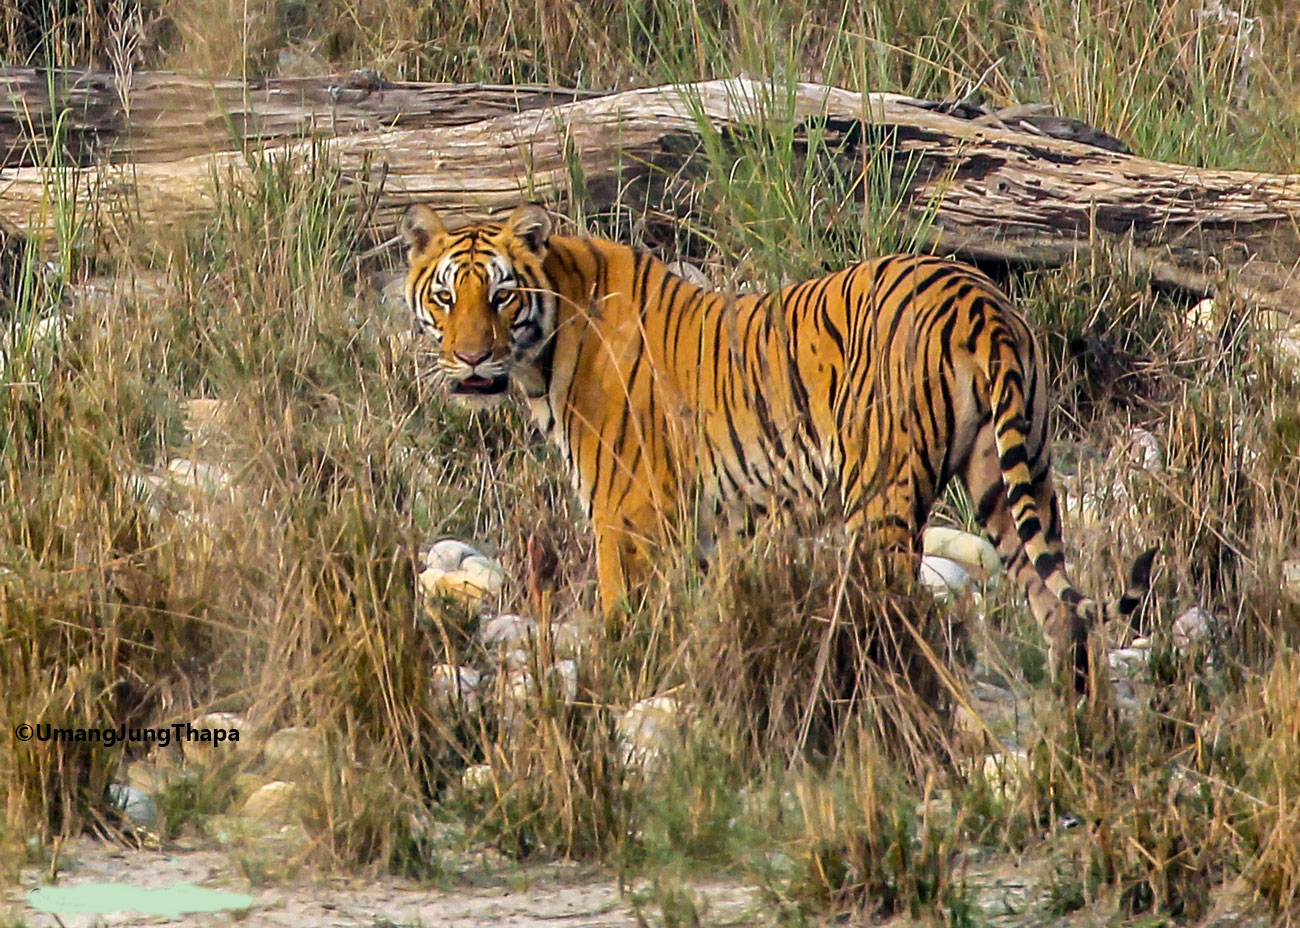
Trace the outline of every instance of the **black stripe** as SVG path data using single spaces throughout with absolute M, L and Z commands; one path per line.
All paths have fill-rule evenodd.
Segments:
M 1065 559 L 1060 552 L 1043 552 L 1034 560 L 1034 567 L 1040 578 L 1045 581 L 1059 569 Z
M 1042 530 L 1039 518 L 1035 515 L 1027 518 L 1020 522 L 1017 526 L 1018 535 L 1022 543 L 1027 543 L 1040 534 Z
M 1021 464 L 1027 464 L 1027 455 L 1025 445 L 1021 442 L 1008 448 L 999 456 L 999 464 L 1004 473 Z
M 1086 598 L 1072 587 L 1067 587 L 1060 594 L 1060 600 L 1070 606 L 1076 606 L 1082 602 Z
M 989 519 L 998 508 L 1004 498 L 1003 486 L 999 483 L 993 483 L 982 495 L 978 503 L 976 513 L 976 522 L 982 526 L 986 525 Z
M 1032 485 L 1027 482 L 1018 482 L 1011 486 L 1007 491 L 1007 500 L 1009 505 L 1014 507 L 1021 499 L 1032 494 Z

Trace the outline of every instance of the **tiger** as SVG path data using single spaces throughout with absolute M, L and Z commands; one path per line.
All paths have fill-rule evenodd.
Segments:
M 735 295 L 703 289 L 683 279 L 648 252 L 599 238 L 555 235 L 550 213 L 526 202 L 501 221 L 474 221 L 450 231 L 431 206 L 412 204 L 398 223 L 410 263 L 404 291 L 418 331 L 431 342 L 432 374 L 465 406 L 495 406 L 515 384 L 536 427 L 558 450 L 595 537 L 597 596 L 607 614 L 624 606 L 628 591 L 646 579 L 647 558 L 676 529 L 692 487 L 718 508 L 784 506 L 836 508 L 849 537 L 869 538 L 915 571 L 930 510 L 953 477 L 966 484 L 976 517 L 1043 628 L 1054 675 L 1087 689 L 1089 627 L 1098 621 L 1132 616 L 1148 589 L 1155 548 L 1135 559 L 1124 595 L 1104 604 L 1081 594 L 1067 576 L 1058 502 L 1052 476 L 1044 357 L 1033 333 L 994 282 L 975 267 L 933 256 L 899 254 L 867 260 L 835 273 L 763 294 Z

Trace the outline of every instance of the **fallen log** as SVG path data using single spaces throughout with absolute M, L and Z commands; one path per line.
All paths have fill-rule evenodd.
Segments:
M 50 146 L 56 143 L 62 163 L 86 166 L 97 163 L 164 162 L 210 153 L 281 144 L 291 140 L 328 137 L 393 127 L 430 128 L 465 124 L 500 115 L 597 96 L 596 92 L 544 87 L 471 84 L 392 83 L 368 68 L 338 77 L 253 79 L 247 82 L 234 78 L 209 79 L 167 72 L 147 72 L 122 76 L 102 71 L 53 71 L 29 68 L 0 68 L 0 168 L 48 164 Z
M 776 88 L 762 81 L 740 78 L 595 96 L 452 124 L 401 122 L 375 129 L 359 119 L 343 131 L 317 124 L 312 141 L 284 140 L 263 149 L 266 158 L 327 156 L 343 184 L 365 200 L 375 234 L 387 238 L 400 209 L 417 199 L 451 212 L 482 214 L 509 207 L 523 198 L 560 201 L 578 193 L 598 207 L 613 201 L 630 182 L 676 175 L 697 156 L 706 129 L 738 141 L 754 129 L 795 121 L 828 137 L 851 164 L 884 154 L 892 165 L 897 192 L 932 249 L 970 259 L 1040 266 L 1061 264 L 1109 242 L 1160 283 L 1202 295 L 1215 293 L 1228 279 L 1239 298 L 1286 312 L 1300 304 L 1300 176 L 1176 166 L 999 124 L 981 124 L 896 95 L 858 93 L 812 84 Z M 240 149 L 193 154 L 181 147 L 182 157 L 128 163 L 57 169 L 29 165 L 0 168 L 0 219 L 20 229 L 49 229 L 54 224 L 49 195 L 54 178 L 106 223 L 118 216 L 163 226 L 182 222 L 214 205 L 214 178 L 241 179 L 249 174 L 250 154 Z M 428 94 L 457 93 L 435 84 Z M 673 203 L 657 206 L 672 215 Z

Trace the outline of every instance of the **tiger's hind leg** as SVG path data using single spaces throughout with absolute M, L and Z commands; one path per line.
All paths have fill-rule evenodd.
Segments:
M 994 437 L 994 424 L 990 422 L 983 426 L 977 436 L 963 476 L 970 495 L 976 506 L 976 519 L 995 546 L 1009 575 L 1024 592 L 1047 641 L 1049 666 L 1058 679 L 1072 678 L 1077 690 L 1085 686 L 1088 672 L 1087 623 L 1070 600 L 1073 590 L 1063 573 L 1064 553 L 1057 500 L 1050 474 L 1045 467 L 1033 481 L 1031 490 L 1042 526 L 1042 541 L 1051 563 L 1035 564 L 1028 555 L 1015 522 Z M 1043 575 L 1044 569 L 1060 588 L 1064 596 L 1050 588 Z
M 893 476 L 876 493 L 865 499 L 861 499 L 861 486 L 845 487 L 846 526 L 851 534 L 856 533 L 862 544 L 882 553 L 886 573 L 893 578 L 916 578 L 922 551 L 922 528 L 934 495 L 932 490 L 927 490 L 919 460 L 908 459 L 895 469 Z

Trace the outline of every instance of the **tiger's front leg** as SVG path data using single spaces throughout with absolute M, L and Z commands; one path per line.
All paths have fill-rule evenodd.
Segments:
M 599 600 L 601 609 L 612 631 L 620 625 L 622 616 L 641 605 L 651 574 L 651 557 L 665 535 L 662 517 L 652 507 L 644 506 L 628 512 L 608 513 L 593 513 L 593 526 L 596 538 L 596 562 Z

